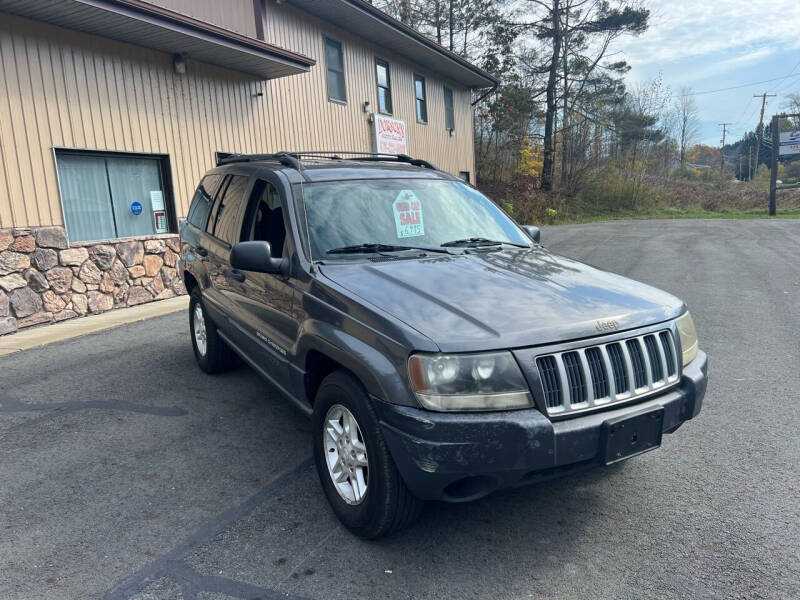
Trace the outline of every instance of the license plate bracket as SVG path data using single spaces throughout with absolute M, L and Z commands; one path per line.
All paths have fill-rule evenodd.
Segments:
M 664 409 L 662 405 L 632 414 L 618 417 L 603 422 L 602 429 L 600 452 L 600 461 L 607 465 L 612 464 L 657 448 L 661 445 L 664 415 Z

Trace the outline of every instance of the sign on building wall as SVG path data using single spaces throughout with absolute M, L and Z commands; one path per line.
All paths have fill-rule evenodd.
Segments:
M 408 154 L 407 137 L 407 128 L 405 122 L 383 115 L 375 114 L 374 123 L 375 151 L 379 153 L 400 154 Z
M 800 154 L 800 131 L 793 131 L 789 132 L 780 132 L 780 144 L 779 155 L 785 155 Z

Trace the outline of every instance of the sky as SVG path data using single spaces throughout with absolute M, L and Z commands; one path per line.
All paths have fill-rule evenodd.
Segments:
M 768 98 L 765 121 L 773 114 L 782 111 L 788 93 L 800 93 L 800 0 L 644 0 L 651 13 L 650 28 L 638 37 L 626 37 L 617 41 L 613 50 L 633 67 L 626 77 L 629 86 L 660 76 L 675 96 L 685 86 L 693 89 L 699 110 L 700 128 L 697 142 L 719 147 L 722 132 L 720 123 L 729 122 L 726 143 L 738 140 L 746 131 L 754 130 L 758 122 L 761 100 L 752 96 L 765 92 L 778 94 L 777 98 Z M 741 85 L 733 90 L 710 93 L 702 93 Z

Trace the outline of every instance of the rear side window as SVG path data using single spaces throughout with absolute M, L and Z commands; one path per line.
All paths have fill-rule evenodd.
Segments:
M 213 200 L 214 196 L 219 188 L 222 179 L 222 175 L 208 175 L 202 179 L 197 189 L 191 204 L 187 217 L 187 221 L 191 224 L 201 229 L 205 229 Z
M 232 246 L 239 241 L 241 218 L 244 200 L 244 194 L 249 182 L 249 177 L 233 175 L 219 200 L 213 228 L 209 222 L 209 233 Z
M 281 199 L 278 190 L 270 183 L 259 179 L 254 186 L 250 198 L 246 228 L 242 239 L 249 241 L 266 241 L 270 244 L 273 257 L 281 257 L 285 255 L 285 247 L 286 232 L 284 223 Z

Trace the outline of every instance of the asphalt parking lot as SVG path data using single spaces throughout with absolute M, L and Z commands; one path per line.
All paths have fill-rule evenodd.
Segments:
M 665 439 L 662 448 L 612 468 L 594 470 L 537 486 L 498 493 L 468 505 L 429 504 L 417 526 L 389 539 L 369 543 L 355 538 L 338 524 L 323 495 L 312 465 L 308 422 L 247 367 L 215 378 L 204 374 L 193 363 L 186 314 L 171 315 L 0 359 L 0 599 L 127 599 L 308 598 L 444 599 L 489 598 L 799 598 L 800 586 L 800 220 L 688 220 L 579 225 L 545 229 L 542 242 L 554 251 L 657 285 L 683 298 L 692 309 L 702 347 L 710 356 L 710 382 L 702 415 Z

